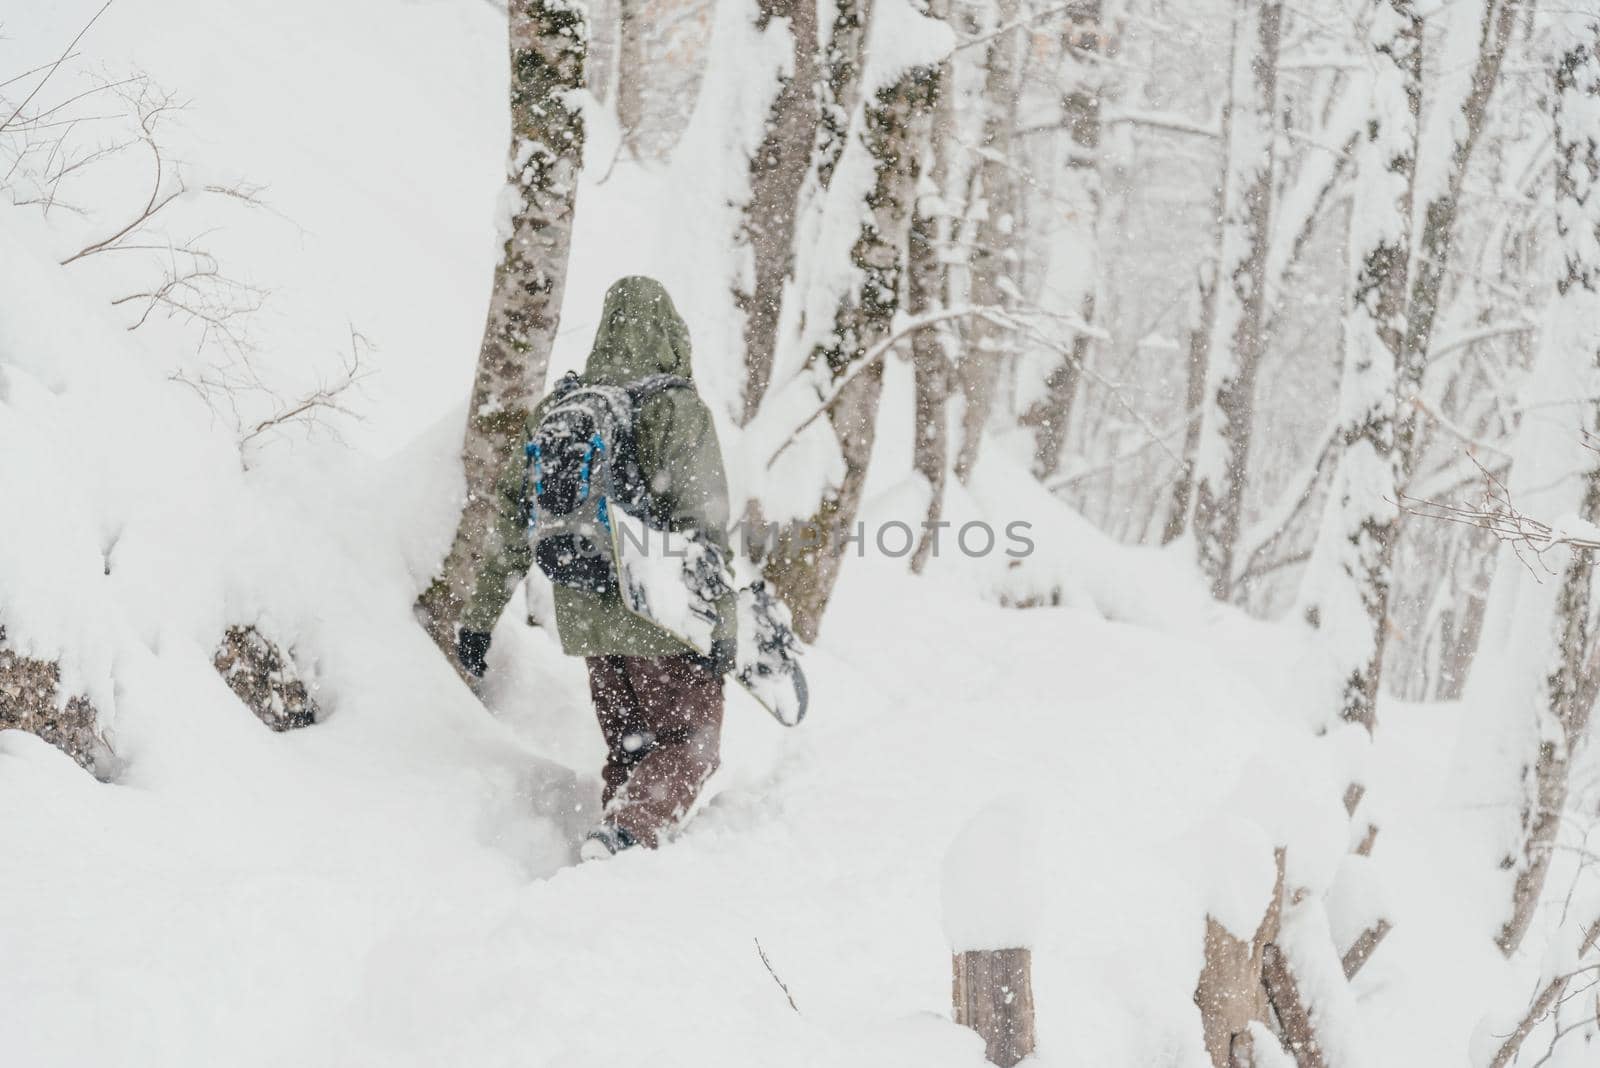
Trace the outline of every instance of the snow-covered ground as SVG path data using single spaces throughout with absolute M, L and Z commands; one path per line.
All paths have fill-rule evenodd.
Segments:
M 919 579 L 894 558 L 851 559 L 808 667 L 814 710 L 801 730 L 783 732 L 743 695 L 731 691 L 724 765 L 683 836 L 665 850 L 574 867 L 574 843 L 595 816 L 600 753 L 582 673 L 513 603 L 497 632 L 483 706 L 459 681 L 409 614 L 454 526 L 460 413 L 487 291 L 502 146 L 503 44 L 491 4 L 286 1 L 244 13 L 190 0 L 117 4 L 83 45 L 98 61 L 143 67 L 193 101 L 183 151 L 266 184 L 279 215 L 254 215 L 227 233 L 228 250 L 274 291 L 259 335 L 263 358 L 290 373 L 313 350 L 338 350 L 348 321 L 373 340 L 378 361 L 350 441 L 282 443 L 242 471 L 226 431 L 165 374 L 165 357 L 55 263 L 54 235 L 29 209 L 0 208 L 0 616 L 30 653 L 63 659 L 64 685 L 101 706 L 122 768 L 115 785 L 99 783 L 30 735 L 0 734 L 0 1065 L 892 1065 L 978 1068 L 982 1044 L 948 1021 L 950 965 L 942 903 L 948 847 L 980 812 L 1026 811 L 1039 848 L 1028 857 L 1041 1064 L 1204 1066 L 1194 995 L 1207 913 L 1246 933 L 1259 919 L 1273 880 L 1272 845 L 1288 842 L 1291 884 L 1325 889 L 1349 846 L 1340 764 L 1364 762 L 1383 827 L 1373 862 L 1396 929 L 1355 985 L 1332 1043 L 1341 1065 L 1463 1064 L 1481 1020 L 1521 1008 L 1527 974 L 1500 962 L 1489 939 L 1504 892 L 1489 848 L 1503 815 L 1469 786 L 1481 759 L 1470 716 L 1454 706 L 1387 706 L 1371 753 L 1307 730 L 1297 638 L 1210 605 L 1172 555 L 1109 545 L 996 452 L 950 516 L 1033 522 L 1040 550 L 1020 569 L 946 553 Z M 730 402 L 715 325 L 693 319 L 712 299 L 685 171 L 624 163 L 584 186 L 557 371 L 581 360 L 604 286 L 634 269 L 660 274 L 689 313 L 710 393 Z M 313 730 L 271 735 L 235 701 L 208 664 L 217 635 L 243 613 L 292 644 L 329 716 Z M 889 415 L 868 519 L 919 514 L 905 475 L 909 421 Z M 99 4 L 73 2 L 25 13 L 0 58 L 52 53 Z M 1003 609 L 1000 594 L 1061 588 L 1061 607 Z M 885 409 L 907 411 L 908 375 L 892 366 Z M 595 158 L 609 160 L 603 114 L 595 111 Z

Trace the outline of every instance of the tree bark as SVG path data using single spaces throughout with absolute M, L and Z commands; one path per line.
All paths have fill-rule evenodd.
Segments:
M 1351 216 L 1351 279 L 1336 439 L 1342 446 L 1298 610 L 1310 626 L 1338 639 L 1327 644 L 1339 716 L 1373 729 L 1384 645 L 1402 469 L 1396 446 L 1398 358 L 1402 342 L 1421 75 L 1421 22 L 1410 0 L 1372 0 L 1369 33 L 1375 80 L 1366 133 L 1357 150 L 1357 184 Z
M 850 130 L 852 117 L 859 102 L 862 70 L 865 59 L 865 44 L 872 11 L 871 0 L 837 0 L 834 18 L 821 68 L 819 127 L 815 148 L 815 172 L 818 188 L 824 192 L 830 187 L 835 169 L 843 153 Z
M 1310 1008 L 1302 994 L 1287 958 L 1277 944 L 1268 944 L 1263 955 L 1262 977 L 1269 1001 L 1282 1029 L 1284 1043 L 1300 1068 L 1325 1068 L 1326 1063 Z
M 911 571 L 920 573 L 935 550 L 949 467 L 948 402 L 953 374 L 952 341 L 948 324 L 940 323 L 915 331 L 910 339 L 914 378 L 913 469 L 928 482 L 929 495 L 924 530 L 911 559 Z M 954 118 L 951 94 L 941 93 L 934 112 L 924 193 L 918 196 L 909 233 L 907 256 L 907 309 L 912 318 L 928 315 L 949 304 L 949 273 L 945 265 L 952 224 L 948 207 L 948 150 Z M 942 85 L 950 84 L 950 64 L 947 60 L 938 74 Z M 948 15 L 939 4 L 934 12 L 942 17 Z
M 463 451 L 467 496 L 455 536 L 438 576 L 418 601 L 419 618 L 440 648 L 452 650 L 456 627 L 495 521 L 494 479 L 520 445 L 526 416 L 542 389 L 561 311 L 585 129 L 576 93 L 583 86 L 587 28 L 583 9 L 561 0 L 513 0 L 508 9 L 511 133 L 508 161 L 508 194 L 514 201 L 510 230 L 495 271 L 468 415 Z
M 1016 238 L 1013 232 L 1017 203 L 1011 146 L 1016 119 L 1024 34 L 1020 28 L 997 33 L 988 44 L 982 97 L 983 125 L 976 193 L 980 206 L 969 262 L 971 300 L 979 307 L 1004 307 L 1016 291 Z M 955 368 L 963 401 L 960 434 L 954 465 L 956 477 L 965 484 L 975 467 L 993 407 L 995 387 L 1003 349 L 1009 344 L 1007 331 L 981 315 L 972 321 L 963 353 Z M 996 23 L 1003 28 L 1016 21 L 1019 9 L 1016 0 L 994 0 Z
M 784 78 L 768 112 L 763 140 L 750 161 L 751 194 L 744 210 L 739 241 L 750 248 L 751 266 L 749 290 L 735 288 L 735 300 L 744 316 L 746 377 L 743 406 L 743 422 L 753 419 L 771 381 L 785 284 L 794 270 L 794 240 L 801 191 L 810 168 L 819 120 L 819 69 L 817 39 L 817 12 L 815 0 L 758 0 L 757 26 L 765 26 L 775 19 L 786 19 L 792 43 L 792 72 Z
M 318 703 L 300 677 L 292 657 L 280 646 L 268 638 L 255 626 L 229 626 L 213 657 L 213 667 L 244 705 L 270 729 L 280 732 L 312 726 L 320 714 Z
M 849 379 L 827 414 L 843 459 L 844 473 L 839 485 L 826 491 L 815 512 L 806 521 L 786 526 L 764 567 L 765 575 L 792 610 L 797 634 L 806 642 L 814 642 L 841 563 L 841 555 L 830 546 L 834 532 L 850 530 L 856 519 L 875 437 L 883 360 L 856 374 L 856 365 L 872 347 L 889 335 L 899 304 L 915 192 L 931 131 L 931 114 L 940 90 L 937 68 L 913 68 L 863 107 L 863 142 L 873 162 L 873 182 L 865 197 L 867 216 L 850 254 L 856 280 L 835 310 L 830 335 L 809 354 L 810 365 L 833 383 Z
M 1443 280 L 1451 258 L 1453 231 L 1467 169 L 1488 114 L 1488 108 L 1521 7 L 1521 0 L 1484 0 L 1479 48 L 1467 94 L 1460 104 L 1451 131 L 1450 156 L 1442 188 L 1418 190 L 1419 200 L 1425 198 L 1414 243 L 1409 302 L 1406 313 L 1400 361 L 1400 381 L 1419 387 L 1424 375 L 1433 328 L 1441 300 Z M 1417 421 L 1408 411 L 1396 428 L 1403 473 L 1408 477 L 1417 460 Z
M 86 770 L 101 777 L 110 776 L 113 755 L 100 734 L 97 709 L 85 696 L 75 695 L 63 700 L 59 692 L 61 677 L 60 663 L 22 656 L 6 646 L 6 629 L 0 624 L 0 730 L 14 729 L 31 733 L 62 751 Z
M 1200 1010 L 1205 1046 L 1215 1068 L 1240 1068 L 1249 1061 L 1241 1057 L 1241 1046 L 1250 1044 L 1250 1023 L 1271 1021 L 1266 990 L 1262 983 L 1266 949 L 1278 937 L 1282 908 L 1285 872 L 1285 850 L 1275 850 L 1276 878 L 1272 894 L 1258 929 L 1248 941 L 1237 936 L 1212 917 L 1207 916 L 1204 940 L 1204 963 L 1193 998 Z
M 1346 979 L 1353 979 L 1370 959 L 1392 928 L 1392 923 L 1386 919 L 1380 919 L 1373 925 L 1365 929 L 1361 933 L 1341 957 L 1341 967 Z
M 1553 976 L 1537 993 L 1524 1016 L 1496 1052 L 1488 1068 L 1508 1068 L 1516 1059 L 1522 1045 L 1561 1000 L 1574 976 L 1572 971 Z M 1600 919 L 1589 926 L 1577 955 L 1579 960 L 1593 950 L 1600 938 Z
M 1107 81 L 1101 61 L 1110 55 L 1110 44 L 1103 32 L 1104 0 L 1086 0 L 1071 11 L 1066 43 L 1072 88 L 1062 98 L 1062 118 L 1071 146 L 1066 168 L 1069 187 L 1064 196 L 1075 207 L 1078 223 L 1074 255 L 1082 257 L 1078 296 L 1068 298 L 1085 323 L 1093 322 L 1097 301 L 1102 190 L 1100 177 L 1103 98 Z M 1044 394 L 1020 418 L 1034 433 L 1034 473 L 1045 482 L 1059 473 L 1067 433 L 1084 366 L 1090 355 L 1090 338 L 1080 333 L 1046 378 Z
M 632 158 L 638 159 L 638 136 L 643 120 L 643 49 L 642 45 L 643 7 L 642 0 L 618 0 L 617 44 L 615 58 L 615 115 L 619 130 L 619 152 L 625 152 Z
M 1225 118 L 1228 163 L 1224 187 L 1224 219 L 1214 323 L 1208 345 L 1207 396 L 1196 460 L 1194 532 L 1199 563 L 1217 600 L 1226 600 L 1230 595 L 1251 446 L 1255 383 L 1263 349 L 1266 264 L 1271 234 L 1274 165 L 1272 155 L 1282 0 L 1238 0 L 1229 104 Z
M 1565 445 L 1530 439 L 1514 461 L 1534 468 L 1528 482 L 1550 473 L 1539 469 L 1550 454 L 1566 457 L 1587 453 L 1576 445 L 1600 429 L 1600 305 L 1600 113 L 1600 21 L 1588 22 L 1561 43 L 1551 95 L 1556 167 L 1556 227 L 1563 266 L 1543 334 L 1538 373 L 1552 379 L 1538 391 L 1544 397 L 1577 396 L 1583 422 L 1565 431 L 1573 440 Z M 1593 701 L 1590 664 L 1593 642 L 1590 625 L 1594 554 L 1573 551 L 1564 566 L 1542 658 L 1549 670 L 1537 683 L 1533 701 L 1539 751 L 1526 775 L 1528 795 L 1522 816 L 1521 851 L 1512 864 L 1515 875 L 1510 913 L 1496 941 L 1508 956 L 1516 951 L 1536 914 L 1567 802 L 1574 754 L 1587 734 Z M 1600 518 L 1600 465 L 1590 455 L 1574 510 L 1590 523 Z M 1502 549 L 1502 567 L 1516 566 L 1512 547 Z M 1560 376 L 1562 366 L 1579 369 L 1575 377 Z
M 1185 427 L 1181 466 L 1173 486 L 1168 515 L 1162 534 L 1162 545 L 1174 543 L 1187 532 L 1193 503 L 1198 451 L 1201 439 L 1208 373 L 1210 336 L 1215 321 L 1216 301 L 1215 263 L 1205 263 L 1200 269 L 1190 323 L 1186 366 Z

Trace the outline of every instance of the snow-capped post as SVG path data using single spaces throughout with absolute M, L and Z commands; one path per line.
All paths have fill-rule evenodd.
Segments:
M 1036 1043 L 1031 971 L 1032 928 L 1037 911 L 1035 860 L 1040 832 L 1029 805 L 1022 798 L 1005 798 L 985 807 L 963 828 L 946 854 L 943 871 L 943 908 L 945 932 L 952 951 L 953 979 L 952 998 L 955 1023 L 974 1029 L 985 1041 L 987 1060 L 1004 1068 L 1009 1068 L 1034 1052 Z

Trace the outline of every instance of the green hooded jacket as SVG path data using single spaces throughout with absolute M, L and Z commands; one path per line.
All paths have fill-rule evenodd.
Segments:
M 721 453 L 710 412 L 694 391 L 674 387 L 654 394 L 641 407 L 636 428 L 639 464 L 652 496 L 654 512 L 672 531 L 701 530 L 727 552 L 728 495 Z M 600 323 L 582 378 L 588 384 L 623 385 L 659 372 L 692 378 L 689 333 L 664 287 L 652 278 L 634 276 L 621 279 L 607 293 Z M 497 479 L 498 518 L 461 622 L 464 630 L 489 632 L 533 559 L 526 535 L 525 462 L 520 448 Z M 677 639 L 624 609 L 617 591 L 596 594 L 556 585 L 554 595 L 557 624 L 564 653 L 579 656 L 612 655 L 658 657 L 686 651 Z M 721 620 L 715 636 L 732 639 L 735 631 L 734 597 L 719 605 Z M 524 440 L 530 440 L 550 400 L 547 396 L 529 415 Z

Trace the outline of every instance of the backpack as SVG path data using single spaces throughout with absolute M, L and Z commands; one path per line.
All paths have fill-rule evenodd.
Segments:
M 687 379 L 662 372 L 621 386 L 585 384 L 571 371 L 553 389 L 553 399 L 525 447 L 526 467 L 523 496 L 528 505 L 527 532 L 536 565 L 556 584 L 600 594 L 617 586 L 612 553 L 609 508 L 613 503 L 642 518 L 651 513 L 650 496 L 638 463 L 635 426 L 644 402 L 669 388 L 694 388 Z

